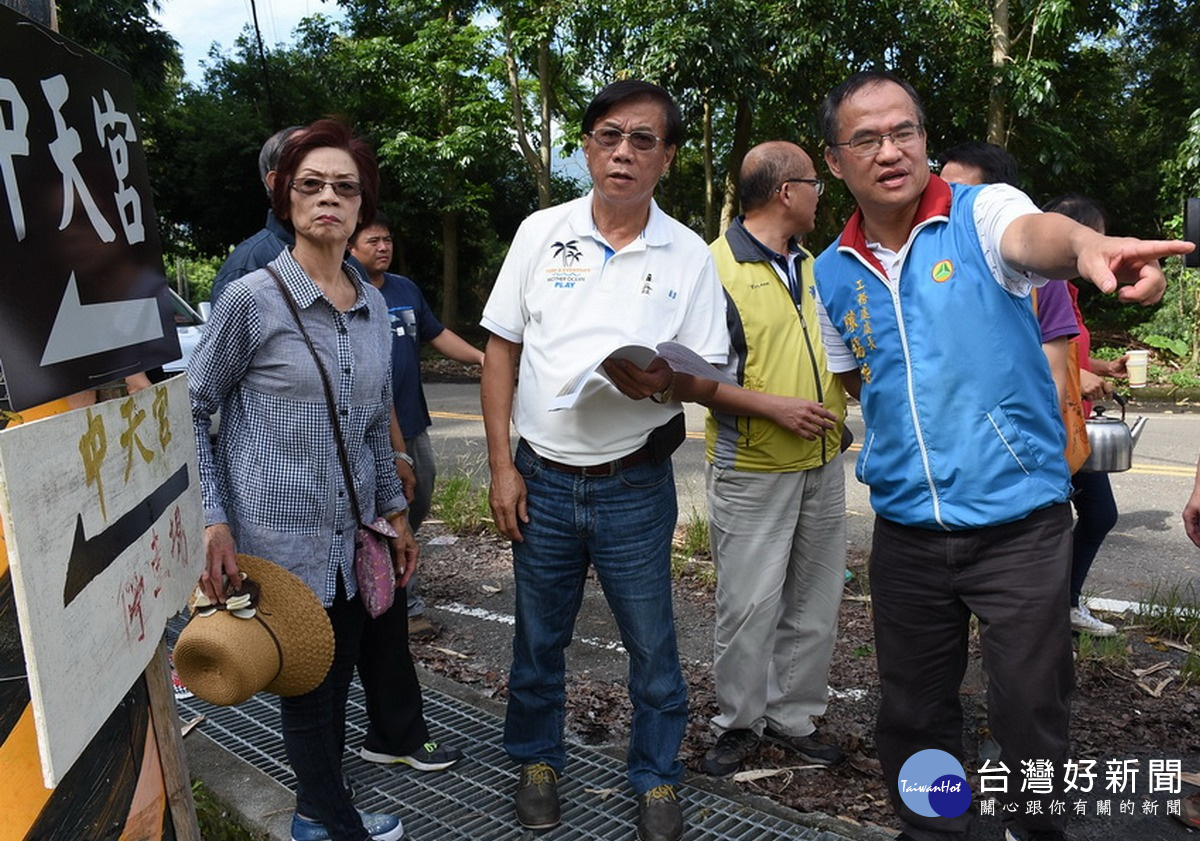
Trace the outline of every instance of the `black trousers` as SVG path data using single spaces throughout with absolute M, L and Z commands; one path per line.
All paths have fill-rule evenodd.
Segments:
M 363 745 L 367 750 L 399 756 L 411 754 L 430 738 L 424 717 L 421 689 L 410 652 L 408 636 L 407 593 L 402 589 L 397 591 L 395 601 L 391 609 L 374 619 L 367 618 L 363 629 L 357 665 L 365 696 L 369 725 Z
M 882 695 L 877 724 L 877 751 L 893 803 L 908 835 L 921 841 L 967 840 L 972 810 L 956 818 L 920 815 L 905 805 L 898 791 L 898 775 L 905 761 L 917 751 L 930 748 L 946 751 L 963 762 L 963 715 L 959 693 L 967 662 L 970 615 L 977 615 L 988 687 L 989 722 L 1001 750 L 1001 763 L 1008 768 L 1005 793 L 993 782 L 985 793 L 998 798 L 1005 823 L 1020 833 L 1063 829 L 1066 815 L 1052 813 L 1051 800 L 1063 800 L 1063 766 L 1068 757 L 1069 697 L 1075 683 L 1068 613 L 1071 560 L 1071 514 L 1066 503 L 1033 512 L 1021 521 L 992 527 L 950 532 L 903 526 L 878 517 L 875 523 L 869 575 Z M 1038 761 L 1053 763 L 1051 792 L 1023 791 L 1023 769 Z
M 344 786 L 342 768 L 345 739 L 345 715 L 348 693 L 367 615 L 358 597 L 347 599 L 344 586 L 339 575 L 336 599 L 326 611 L 333 627 L 335 644 L 334 659 L 328 674 L 317 688 L 304 695 L 280 698 L 281 731 L 286 754 L 296 778 L 297 810 L 301 815 L 323 824 L 333 841 L 361 841 L 369 836 Z

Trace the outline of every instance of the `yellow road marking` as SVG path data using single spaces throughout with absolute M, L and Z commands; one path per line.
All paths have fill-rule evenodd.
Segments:
M 1141 463 L 1135 462 L 1130 470 L 1124 472 L 1137 475 L 1147 475 L 1186 478 L 1194 478 L 1196 469 L 1194 466 L 1182 465 L 1165 465 Z M 442 419 L 482 422 L 482 415 L 440 411 L 430 411 L 430 417 Z M 699 431 L 690 431 L 685 434 L 688 439 L 704 440 L 704 433 Z M 861 444 L 856 442 L 849 447 L 848 452 L 857 453 L 861 451 Z

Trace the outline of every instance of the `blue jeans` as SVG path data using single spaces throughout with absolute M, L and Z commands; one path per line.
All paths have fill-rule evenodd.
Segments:
M 514 463 L 526 482 L 529 522 L 521 525 L 524 542 L 513 542 L 516 595 L 516 623 L 504 740 L 509 757 L 520 765 L 544 761 L 561 774 L 566 763 L 563 735 L 565 704 L 565 649 L 571 641 L 589 564 L 595 569 L 629 657 L 629 689 L 633 713 L 626 774 L 635 793 L 639 794 L 661 784 L 677 784 L 684 770 L 677 756 L 688 720 L 687 696 L 678 656 L 672 606 L 670 547 L 678 513 L 671 462 L 637 464 L 611 477 L 582 477 L 547 467 L 522 440 Z
M 1078 607 L 1086 578 L 1101 545 L 1110 531 L 1117 524 L 1118 512 L 1108 474 L 1101 472 L 1090 473 L 1078 472 L 1071 477 L 1074 492 L 1071 498 L 1077 517 L 1073 532 L 1070 602 L 1072 607 Z

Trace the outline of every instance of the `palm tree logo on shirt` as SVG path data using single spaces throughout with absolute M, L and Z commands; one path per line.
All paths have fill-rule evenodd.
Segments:
M 557 257 L 561 257 L 564 269 L 582 258 L 582 252 L 577 246 L 578 240 L 571 240 L 566 242 L 557 242 L 553 243 L 553 256 Z

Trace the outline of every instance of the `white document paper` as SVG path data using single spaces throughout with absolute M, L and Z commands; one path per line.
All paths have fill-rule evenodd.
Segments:
M 669 340 L 652 347 L 631 344 L 619 347 L 605 354 L 582 370 L 565 383 L 549 406 L 550 411 L 573 408 L 587 383 L 593 374 L 609 379 L 601 365 L 608 358 L 627 359 L 645 371 L 656 357 L 663 359 L 674 372 L 736 385 L 734 379 L 717 368 L 685 345 Z

